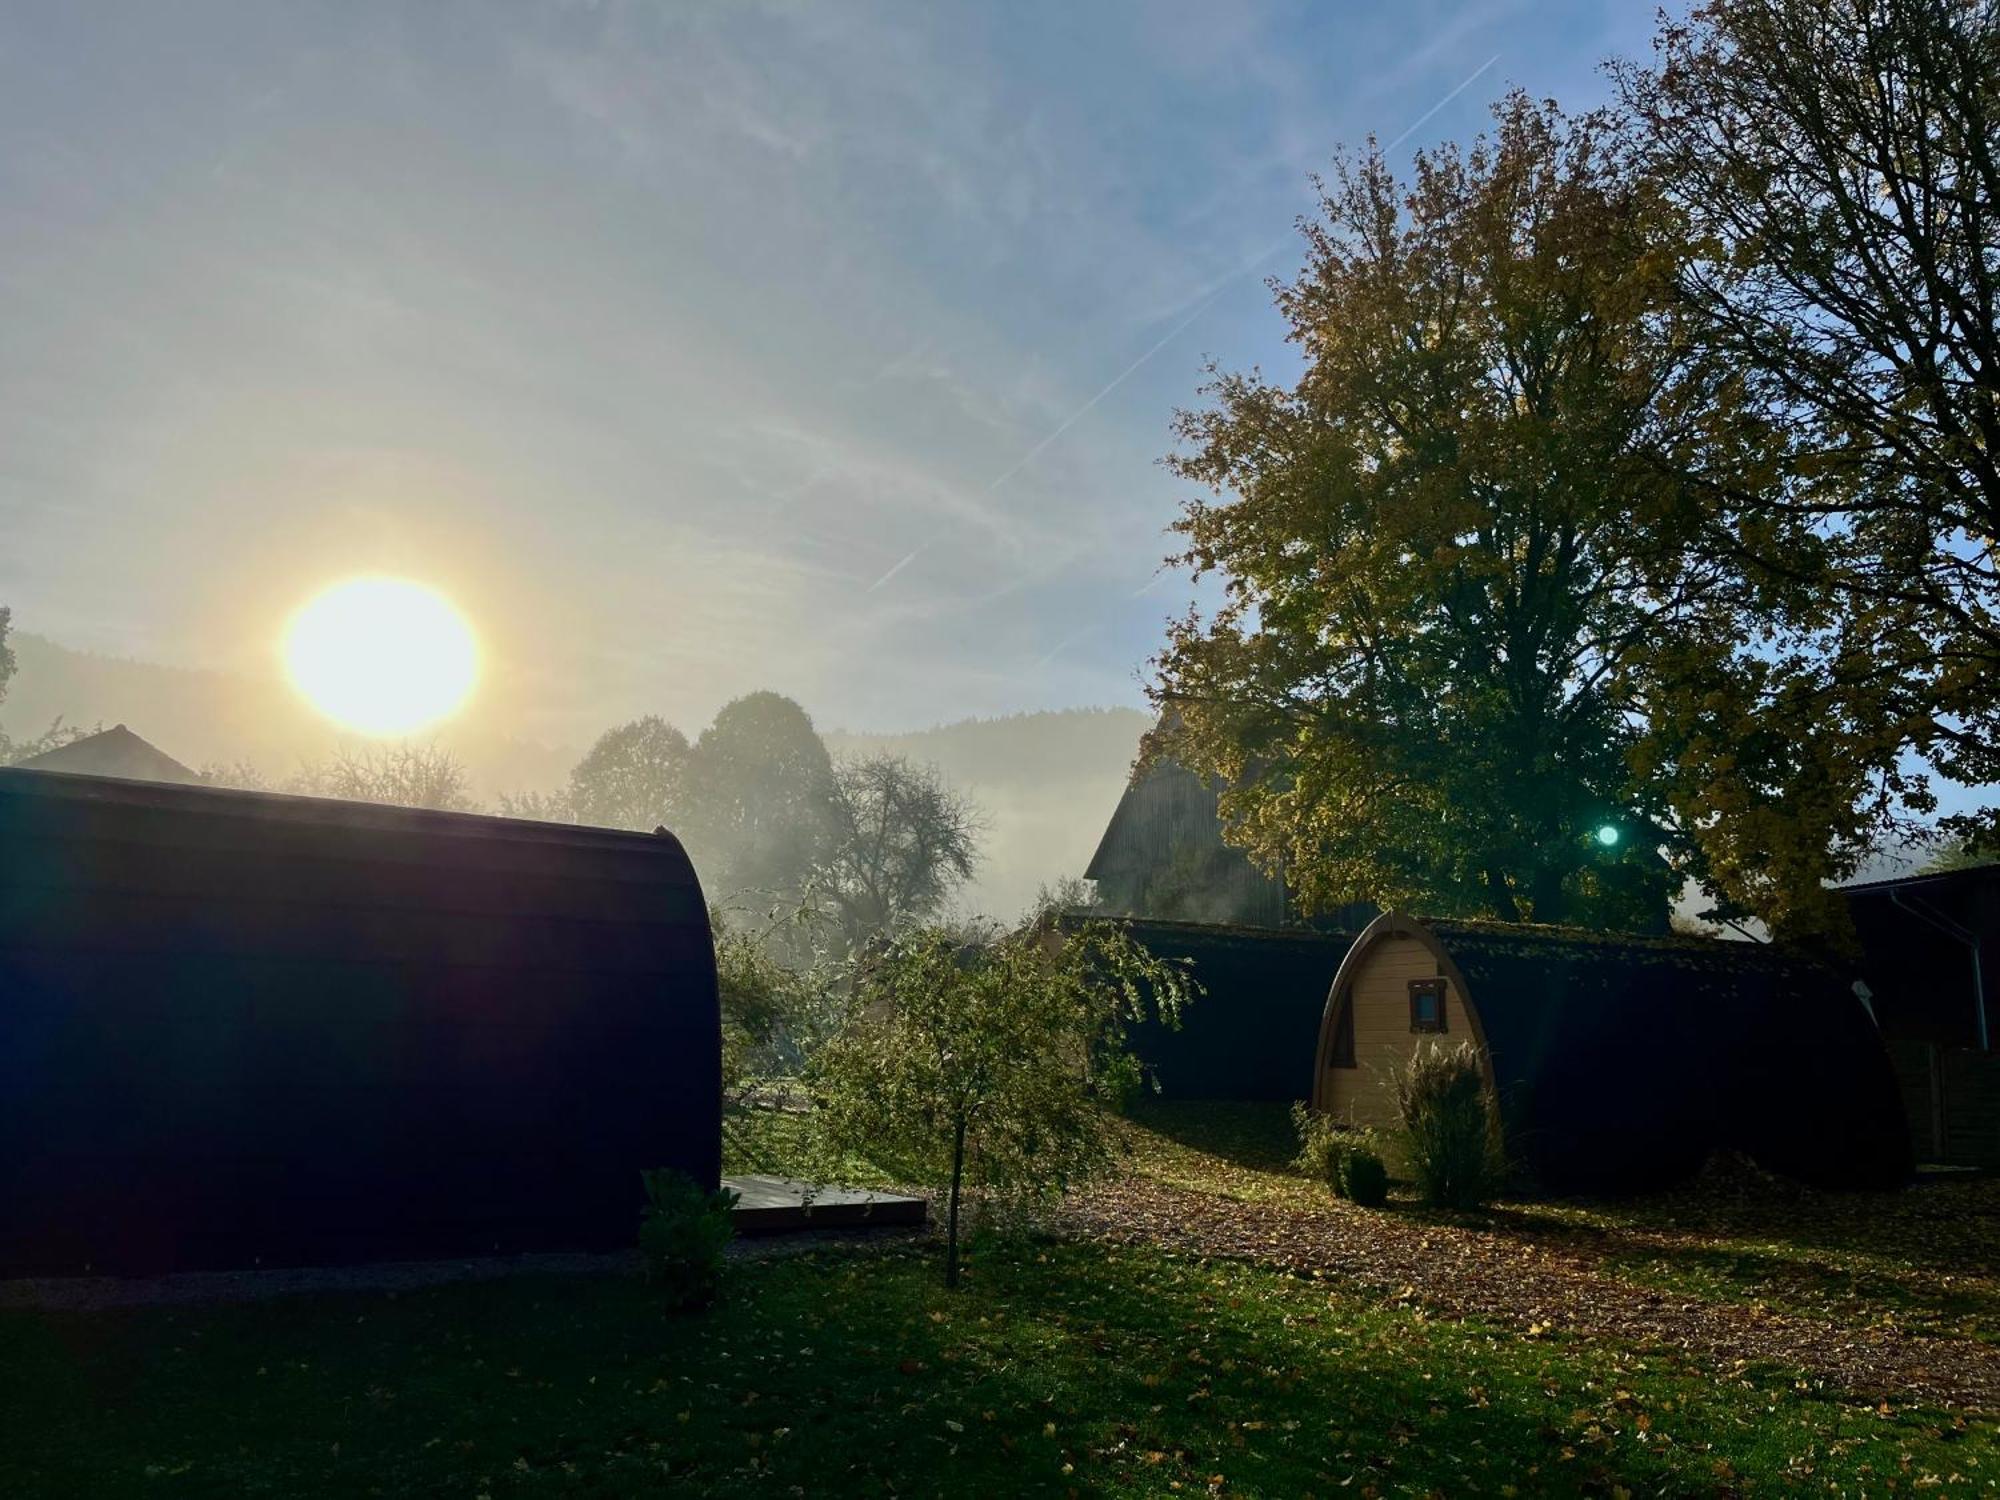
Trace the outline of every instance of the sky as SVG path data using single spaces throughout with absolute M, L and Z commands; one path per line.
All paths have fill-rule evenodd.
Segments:
M 727 698 L 764 686 L 798 696 L 824 725 L 888 730 L 1037 708 L 1140 704 L 1143 664 L 1195 593 L 1161 565 L 1183 486 L 1161 468 L 1175 408 L 1198 402 L 1205 360 L 1283 374 L 1293 363 L 1262 278 L 1297 269 L 1293 219 L 1314 204 L 1310 176 L 1372 132 L 1396 151 L 1472 135 L 1510 84 L 1583 108 L 1604 100 L 1603 57 L 1647 50 L 1653 7 L 1644 3 L 1132 4 L 158 4 L 9 7 L 0 19 L 0 595 L 18 625 L 76 647 L 187 666 L 269 673 L 287 614 L 334 578 L 381 571 L 438 586 L 472 619 L 486 652 L 485 706 L 534 738 L 571 739 L 644 711 L 697 727 Z

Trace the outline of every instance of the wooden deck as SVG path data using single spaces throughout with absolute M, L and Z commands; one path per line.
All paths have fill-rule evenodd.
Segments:
M 921 1226 L 927 1220 L 928 1201 L 924 1198 L 869 1191 L 810 1185 L 801 1181 L 762 1174 L 724 1177 L 721 1184 L 740 1195 L 731 1218 L 739 1235 L 814 1230 Z

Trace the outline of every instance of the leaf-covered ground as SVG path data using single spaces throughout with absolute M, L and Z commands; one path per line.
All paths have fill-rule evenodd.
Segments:
M 1754 1309 L 1817 1317 L 1844 1324 L 2000 1344 L 2000 1180 L 1967 1175 L 1927 1178 L 1901 1193 L 1819 1193 L 1739 1164 L 1718 1166 L 1684 1189 L 1620 1200 L 1506 1203 L 1464 1221 L 1422 1216 L 1406 1202 L 1389 1219 L 1473 1230 L 1499 1254 L 1509 1245 L 1584 1261 L 1604 1273 L 1686 1298 L 1739 1302 Z M 1130 1133 L 1135 1180 L 1181 1186 L 1222 1200 L 1243 1199 L 1321 1207 L 1326 1195 L 1290 1171 L 1293 1136 L 1284 1112 L 1271 1106 L 1156 1104 L 1140 1112 Z M 1340 1204 L 1350 1217 L 1379 1218 Z
M 2000 1411 L 2000 1180 L 1976 1178 L 1928 1181 L 1896 1194 L 1820 1194 L 1742 1167 L 1718 1169 L 1680 1192 L 1607 1202 L 1504 1203 L 1479 1216 L 1430 1215 L 1404 1200 L 1379 1213 L 1339 1202 L 1291 1169 L 1295 1140 L 1285 1109 L 1267 1104 L 1155 1103 L 1140 1108 L 1128 1130 L 1129 1171 L 1073 1197 L 1056 1222 L 1073 1234 L 1265 1262 L 1457 1316 L 1476 1315 L 1535 1337 L 1561 1329 L 1688 1351 L 1725 1373 L 1754 1362 L 1782 1365 L 1854 1395 Z M 779 1121 L 753 1117 L 735 1123 L 732 1150 L 744 1160 L 781 1160 L 805 1122 L 795 1116 Z
M 1991 1492 L 2000 1489 L 2000 1440 L 1989 1412 L 1995 1273 L 1995 1182 L 1926 1186 L 1884 1199 L 1827 1199 L 1738 1174 L 1683 1193 L 1626 1204 L 1512 1204 L 1462 1220 L 1336 1205 L 1285 1166 L 1292 1144 L 1282 1110 L 1154 1107 L 1132 1122 L 1129 1171 L 1070 1205 L 1058 1238 L 975 1248 L 964 1293 L 944 1292 L 934 1246 L 920 1241 L 764 1255 L 733 1264 L 724 1303 L 695 1317 L 669 1318 L 631 1275 L 539 1277 L 396 1290 L 336 1291 L 239 1304 L 84 1311 L 0 1309 L 0 1494 L 104 1496 L 678 1494 L 1502 1495 Z M 783 1170 L 800 1139 L 795 1117 L 733 1121 L 730 1168 Z

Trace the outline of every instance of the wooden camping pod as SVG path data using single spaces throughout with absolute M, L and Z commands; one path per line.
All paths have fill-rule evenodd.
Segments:
M 699 884 L 676 839 L 287 796 L 16 770 L 0 772 L 0 1272 L 149 1271 L 626 1245 L 636 1231 L 643 1168 L 678 1167 L 711 1187 L 719 1174 L 719 1017 L 712 940 Z
M 1393 1073 L 1421 1044 L 1468 1039 L 1478 1048 L 1501 1108 L 1511 1148 L 1539 1182 L 1552 1189 L 1637 1189 L 1685 1178 L 1717 1148 L 1742 1149 L 1768 1168 L 1825 1187 L 1887 1187 L 1906 1181 L 1911 1169 L 1909 1141 L 1887 1052 L 1864 1009 L 1840 976 L 1823 965 L 1761 945 L 1708 939 L 1621 937 L 1500 923 L 1428 920 L 1390 911 L 1357 937 L 1331 987 L 1322 1017 L 1312 1092 L 1314 1109 L 1349 1123 L 1384 1126 L 1394 1121 Z

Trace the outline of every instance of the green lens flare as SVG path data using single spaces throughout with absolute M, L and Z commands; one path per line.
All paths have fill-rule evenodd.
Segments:
M 1615 825 L 1605 824 L 1597 828 L 1595 835 L 1596 841 L 1601 845 L 1608 848 L 1616 845 L 1621 837 L 1619 829 Z

